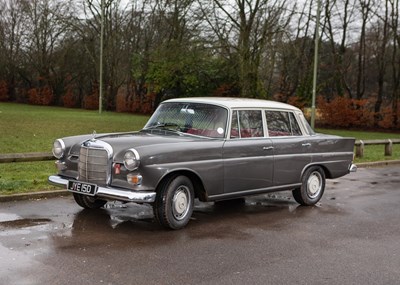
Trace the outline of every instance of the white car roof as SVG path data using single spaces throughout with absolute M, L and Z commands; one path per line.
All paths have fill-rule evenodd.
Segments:
M 262 108 L 281 109 L 297 111 L 301 111 L 299 109 L 291 105 L 279 102 L 274 101 L 257 99 L 243 98 L 219 97 L 193 97 L 189 98 L 182 98 L 170 99 L 163 102 L 173 102 L 196 103 L 204 103 L 222 106 L 232 109 L 239 108 Z

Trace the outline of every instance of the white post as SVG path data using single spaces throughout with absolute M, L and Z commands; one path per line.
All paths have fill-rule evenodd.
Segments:
M 99 69 L 100 74 L 99 75 L 99 114 L 103 113 L 102 112 L 103 96 L 103 51 L 104 31 L 104 0 L 101 0 L 101 25 L 100 44 L 100 65 Z

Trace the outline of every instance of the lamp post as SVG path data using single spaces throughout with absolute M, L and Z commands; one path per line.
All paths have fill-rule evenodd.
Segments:
M 321 0 L 317 0 L 317 15 L 316 19 L 315 36 L 315 42 L 314 57 L 313 78 L 312 102 L 311 115 L 311 126 L 313 130 L 315 127 L 315 106 L 316 96 L 317 80 L 318 60 L 319 39 L 319 32 L 320 16 L 321 4 Z
M 103 94 L 103 51 L 104 31 L 104 0 L 101 0 L 101 25 L 100 44 L 100 61 L 99 66 L 100 64 L 99 71 L 99 97 L 99 114 L 103 113 L 102 112 Z

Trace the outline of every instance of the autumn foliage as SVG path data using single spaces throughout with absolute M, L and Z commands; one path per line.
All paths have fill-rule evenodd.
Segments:
M 37 105 L 45 105 L 47 106 L 52 104 L 54 97 L 53 91 L 50 86 L 46 85 L 44 87 L 32 88 L 28 90 L 28 101 L 30 104 Z
M 213 92 L 213 96 L 220 97 L 237 97 L 239 93 L 238 87 L 233 84 L 229 84 L 226 83 L 222 84 Z
M 63 106 L 68 108 L 77 107 L 79 98 L 78 97 L 76 94 L 76 87 L 72 80 L 72 77 L 68 75 L 65 81 L 65 86 L 64 90 L 65 92 L 62 98 Z
M 149 114 L 153 111 L 154 107 L 154 103 L 156 94 L 152 93 L 145 94 L 144 96 L 140 96 L 136 94 L 134 84 L 129 86 L 124 86 L 119 89 L 116 99 L 116 112 L 131 112 L 136 113 Z
M 318 96 L 316 104 L 316 126 L 321 127 L 367 129 L 400 129 L 400 104 L 387 103 L 382 105 L 378 113 L 374 112 L 376 102 L 373 98 L 359 100 L 338 96 L 328 99 L 328 96 Z M 86 109 L 96 110 L 99 106 L 99 86 L 95 80 L 89 88 L 89 92 L 81 94 L 79 88 L 68 76 L 64 82 L 64 93 L 57 102 L 53 90 L 46 80 L 40 80 L 40 87 L 27 89 L 21 88 L 16 89 L 16 102 L 43 105 L 60 104 L 66 107 L 82 107 Z M 117 92 L 115 102 L 115 110 L 118 112 L 126 112 L 135 113 L 150 114 L 155 110 L 157 93 L 148 91 L 146 87 L 140 89 L 134 84 L 125 84 L 120 87 Z M 289 103 L 303 110 L 306 116 L 310 116 L 310 112 L 309 108 L 310 102 L 306 102 L 298 96 L 288 96 L 279 92 L 272 96 L 272 100 Z M 227 84 L 218 87 L 212 94 L 214 96 L 235 96 L 237 91 L 235 86 Z M 9 101 L 9 86 L 5 80 L 0 80 L 0 101 Z
M 78 102 L 78 98 L 75 95 L 73 89 L 69 88 L 67 88 L 65 93 L 63 97 L 63 106 L 69 108 L 76 107 Z
M 83 100 L 83 106 L 85 109 L 94 110 L 98 108 L 99 108 L 99 89 L 98 84 L 94 84 L 92 87 L 92 91 L 91 94 L 86 95 Z
M 373 110 L 375 102 L 371 100 L 364 99 L 358 100 L 338 96 L 328 102 L 328 101 L 321 96 L 319 96 L 317 100 L 318 116 L 318 124 L 324 126 L 331 127 L 368 129 L 377 127 L 375 119 L 378 118 L 378 127 L 386 129 L 392 129 L 400 127 L 398 122 L 395 126 L 393 118 L 395 114 L 390 106 L 384 107 L 377 115 Z M 397 116 L 400 116 L 400 110 L 397 110 Z
M 8 86 L 6 81 L 4 80 L 0 80 L 0 101 L 8 101 L 9 97 L 8 92 Z

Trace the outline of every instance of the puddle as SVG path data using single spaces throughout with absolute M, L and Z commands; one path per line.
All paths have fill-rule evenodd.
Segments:
M 52 221 L 49 219 L 18 219 L 16 220 L 12 220 L 0 222 L 0 227 L 13 228 L 23 228 L 36 226 L 46 224 Z

